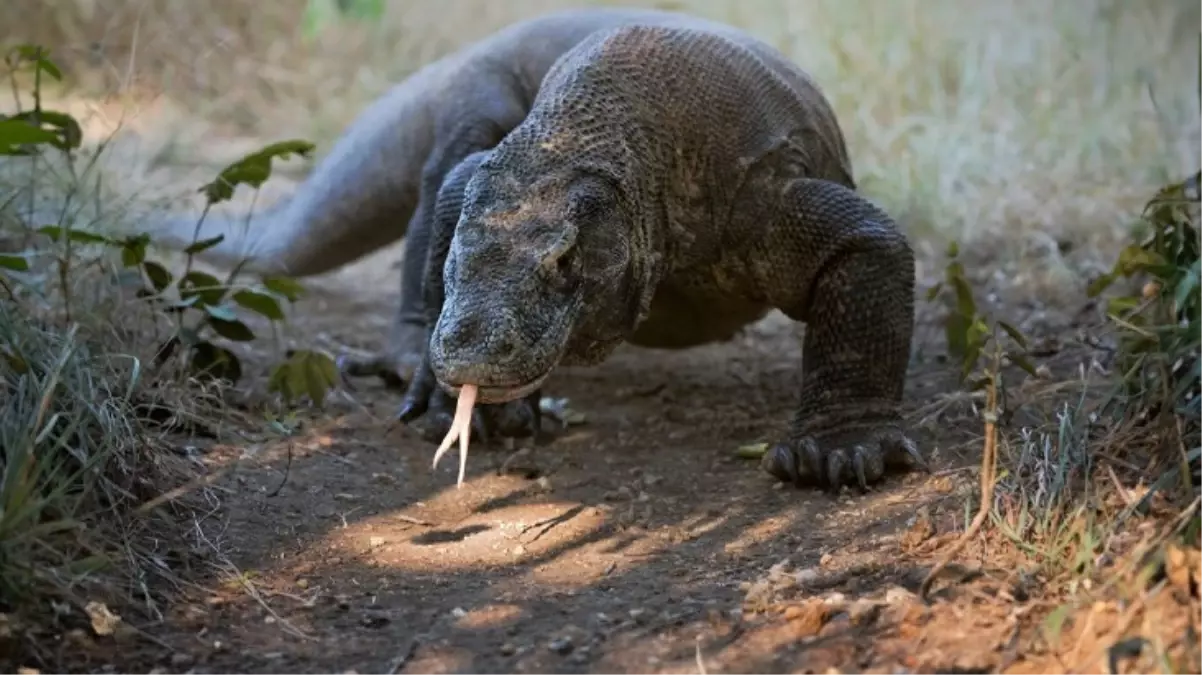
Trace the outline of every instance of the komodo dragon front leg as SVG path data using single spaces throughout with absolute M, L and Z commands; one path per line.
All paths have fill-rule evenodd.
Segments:
M 423 167 L 418 204 L 411 220 L 404 246 L 400 292 L 400 305 L 384 349 L 366 358 L 343 356 L 339 361 L 341 373 L 353 377 L 379 376 L 390 387 L 403 388 L 420 366 L 428 337 L 423 286 L 436 202 L 444 182 L 453 169 L 474 153 L 493 148 L 524 116 L 524 107 L 505 90 L 498 87 L 496 92 L 476 91 L 470 105 L 457 116 L 440 121 L 435 137 L 441 140 Z
M 420 432 L 426 440 L 435 441 L 446 436 L 454 416 L 456 402 L 438 383 L 429 362 L 429 337 L 444 307 L 444 270 L 464 199 L 464 190 L 476 169 L 490 154 L 485 150 L 470 154 L 449 172 L 438 193 L 430 223 L 426 260 L 421 268 L 423 345 L 418 366 L 398 411 L 397 418 L 406 424 L 425 415 L 429 420 Z M 540 391 L 535 391 L 525 397 L 505 403 L 480 405 L 474 408 L 472 424 L 474 435 L 483 442 L 498 436 L 516 438 L 537 436 L 540 431 L 541 418 L 539 409 Z
M 863 488 L 883 477 L 888 468 L 927 467 L 915 443 L 902 430 L 900 409 L 914 326 L 915 262 L 905 238 L 887 215 L 843 185 L 821 180 L 797 180 L 785 191 L 780 206 L 781 214 L 761 250 L 761 281 L 773 303 L 790 317 L 805 322 L 801 399 L 788 435 L 765 454 L 761 467 L 781 480 L 799 484 L 818 483 L 835 489 L 854 481 Z

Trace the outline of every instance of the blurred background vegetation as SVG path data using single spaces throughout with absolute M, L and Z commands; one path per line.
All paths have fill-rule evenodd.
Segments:
M 67 71 L 74 93 L 105 98 L 109 123 L 94 122 L 92 134 L 109 134 L 117 100 L 128 124 L 150 105 L 159 113 L 136 129 L 159 140 L 141 145 L 145 163 L 189 165 L 214 152 L 214 140 L 249 139 L 215 161 L 227 159 L 260 141 L 299 136 L 317 142 L 319 156 L 367 101 L 423 64 L 518 19 L 555 9 L 590 4 L 639 5 L 683 10 L 742 26 L 781 49 L 814 74 L 830 96 L 850 139 L 857 177 L 870 195 L 880 200 L 918 235 L 944 234 L 971 241 L 982 235 L 1025 246 L 1045 247 L 1048 236 L 1086 243 L 1112 235 L 1117 214 L 1135 215 L 1155 189 L 1196 169 L 1199 144 L 1198 62 L 1200 9 L 1192 0 L 1140 3 L 1105 0 L 983 2 L 974 0 L 891 0 L 887 2 L 832 0 L 689 0 L 609 3 L 527 0 L 501 3 L 472 0 L 281 0 L 267 4 L 231 0 L 9 0 L 0 6 L 0 39 L 46 44 Z

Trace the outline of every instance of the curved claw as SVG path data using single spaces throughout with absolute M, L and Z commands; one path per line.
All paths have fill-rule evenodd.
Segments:
M 885 476 L 889 468 L 905 470 L 910 468 L 929 469 L 916 444 L 898 429 L 890 426 L 882 428 L 857 429 L 845 432 L 830 432 L 819 435 L 799 434 L 777 444 L 762 458 L 761 468 L 782 482 L 790 482 L 798 485 L 815 483 L 837 492 L 843 485 L 854 482 L 862 492 Z

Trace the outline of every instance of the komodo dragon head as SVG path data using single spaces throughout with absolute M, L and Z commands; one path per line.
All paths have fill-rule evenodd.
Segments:
M 466 185 L 463 205 L 444 269 L 445 304 L 429 340 L 431 368 L 442 386 L 455 390 L 466 383 L 479 386 L 478 401 L 495 404 L 519 398 L 537 390 L 557 365 L 592 365 L 604 359 L 633 329 L 649 303 L 653 258 L 630 199 L 613 162 L 589 161 L 588 154 L 565 153 L 544 137 L 532 139 L 520 129 L 493 151 Z

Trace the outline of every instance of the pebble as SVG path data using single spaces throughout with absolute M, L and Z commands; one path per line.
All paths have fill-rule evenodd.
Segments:
M 899 586 L 893 586 L 887 590 L 885 597 L 886 602 L 890 604 L 899 604 L 905 602 L 910 602 L 916 599 L 916 595 L 906 589 Z
M 506 656 L 511 656 L 516 653 L 517 650 L 515 645 L 511 643 L 507 642 L 502 644 L 499 651 L 501 655 Z
M 551 641 L 548 645 L 548 649 L 556 654 L 565 655 L 571 652 L 574 646 L 572 639 L 568 636 L 562 636 Z
M 815 568 L 811 567 L 800 570 L 794 573 L 794 578 L 798 584 L 806 584 L 814 582 L 818 580 L 820 576 L 819 571 Z

